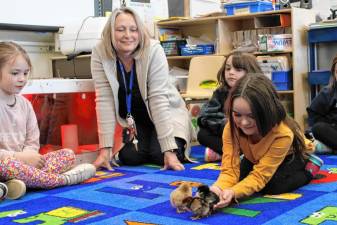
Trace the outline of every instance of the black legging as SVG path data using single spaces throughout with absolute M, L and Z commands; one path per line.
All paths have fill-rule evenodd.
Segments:
M 119 158 L 124 165 L 128 165 L 133 166 L 140 165 L 146 163 L 151 163 L 159 165 L 164 165 L 164 155 L 161 151 L 160 145 L 158 141 L 157 134 L 153 125 L 142 125 L 140 122 L 137 126 L 138 150 L 135 149 L 134 144 L 130 143 L 124 146 L 119 153 Z M 179 138 L 175 138 L 178 148 L 176 152 L 178 158 L 182 163 L 184 160 L 184 152 L 186 144 L 185 140 Z
M 210 148 L 219 154 L 222 155 L 222 146 L 223 146 L 221 134 L 220 135 L 220 136 L 215 135 L 207 129 L 203 128 L 200 128 L 200 129 L 197 136 L 198 142 L 202 145 Z
M 318 140 L 332 149 L 336 151 L 337 149 L 337 126 L 328 123 L 322 122 L 316 122 L 312 127 L 312 132 L 314 137 Z
M 268 194 L 278 194 L 290 192 L 303 186 L 307 184 L 311 181 L 313 177 L 311 173 L 305 170 L 306 163 L 301 157 L 297 156 L 293 159 L 293 155 L 288 155 L 285 159 L 281 164 L 271 179 L 261 191 L 261 193 Z M 252 171 L 254 164 L 252 163 L 244 157 L 242 158 L 240 165 L 240 181 L 244 178 Z

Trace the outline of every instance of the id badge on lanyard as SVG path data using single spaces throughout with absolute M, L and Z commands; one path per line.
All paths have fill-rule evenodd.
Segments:
M 133 84 L 134 80 L 134 70 L 132 66 L 130 78 L 129 85 L 127 85 L 126 80 L 125 70 L 123 65 L 118 59 L 118 64 L 120 68 L 122 74 L 124 85 L 126 95 L 126 99 L 127 115 L 126 117 L 127 127 L 123 129 L 123 143 L 127 144 L 132 142 L 135 146 L 136 150 L 138 150 L 137 130 L 136 127 L 135 121 L 131 113 L 132 93 Z

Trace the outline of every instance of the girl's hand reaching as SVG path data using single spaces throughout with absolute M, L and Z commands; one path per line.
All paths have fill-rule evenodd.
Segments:
M 215 209 L 218 208 L 223 208 L 227 206 L 232 202 L 235 197 L 235 194 L 233 190 L 231 189 L 226 189 L 222 190 L 218 187 L 214 185 L 210 187 L 210 190 L 217 194 L 220 200 L 214 207 Z
M 18 160 L 23 162 L 28 165 L 30 165 L 36 168 L 41 169 L 45 164 L 45 160 L 43 156 L 36 151 L 32 150 L 25 150 L 27 151 L 20 152 L 16 152 L 14 155 L 14 157 Z

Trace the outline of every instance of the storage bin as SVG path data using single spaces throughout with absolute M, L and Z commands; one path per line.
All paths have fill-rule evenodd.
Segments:
M 163 48 L 166 55 L 169 56 L 175 56 L 180 55 L 181 51 L 180 46 L 187 44 L 185 40 L 172 40 L 170 41 L 161 41 L 161 44 Z
M 214 54 L 214 45 L 212 44 L 207 44 L 203 45 L 189 45 L 181 46 L 181 54 L 182 56 L 195 55 L 201 55 Z
M 290 70 L 291 66 L 289 64 L 289 60 L 287 55 L 270 56 L 264 55 L 266 56 L 257 56 L 257 60 L 259 65 L 263 72 L 268 78 L 272 80 L 272 72 L 275 71 L 286 71 Z M 273 75 L 276 76 L 278 75 Z
M 314 71 L 308 72 L 308 80 L 310 85 L 327 85 L 329 82 L 331 75 L 331 71 L 327 70 L 318 70 Z
M 282 51 L 292 51 L 292 34 L 262 34 L 264 35 L 259 35 L 259 39 L 258 43 L 259 47 L 259 51 L 263 52 Z
M 272 81 L 276 89 L 276 90 L 280 91 L 291 90 L 292 88 L 292 71 L 290 70 L 288 71 L 273 71 L 272 74 Z
M 288 82 L 284 82 L 282 83 L 274 83 L 274 85 L 277 91 L 285 91 L 290 90 L 292 89 L 292 85 Z
M 223 4 L 223 6 L 228 16 L 229 15 L 233 15 L 246 14 L 260 12 L 265 11 L 269 11 L 273 10 L 272 2 L 266 1 L 251 1 L 249 2 L 231 3 L 227 4 Z
M 182 33 L 180 29 L 172 28 L 160 28 L 159 31 L 159 40 L 162 41 L 168 41 L 179 40 L 183 40 Z
M 267 51 L 291 51 L 292 49 L 292 34 L 276 34 L 274 35 L 268 35 L 267 38 Z

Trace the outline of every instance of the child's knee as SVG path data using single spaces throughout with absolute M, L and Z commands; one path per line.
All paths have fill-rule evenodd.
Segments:
M 13 163 L 15 160 L 15 158 L 11 157 L 5 157 L 5 158 L 0 160 L 0 168 L 8 167 L 13 164 Z
M 62 151 L 62 155 L 66 158 L 71 161 L 75 161 L 76 157 L 74 151 L 70 149 L 65 148 L 58 151 Z

